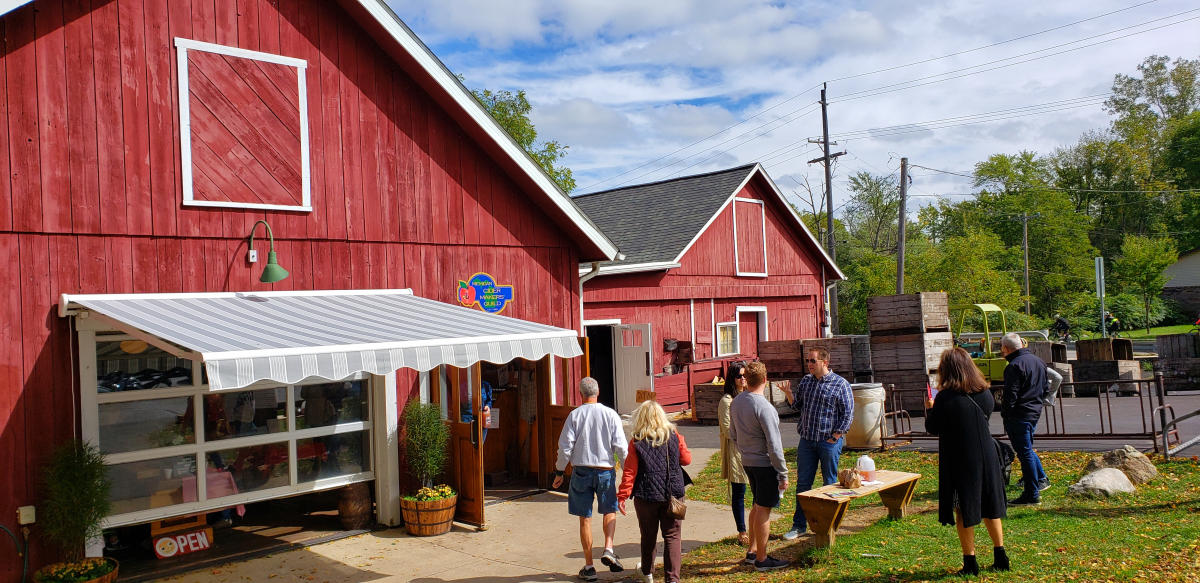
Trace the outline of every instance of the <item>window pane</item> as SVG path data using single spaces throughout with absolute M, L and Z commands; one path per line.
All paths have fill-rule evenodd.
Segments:
M 205 441 L 213 441 L 259 434 L 287 432 L 286 405 L 286 387 L 280 387 L 262 390 L 210 393 L 203 395 L 205 422 Z
M 352 433 L 340 434 L 297 440 L 297 454 L 298 482 L 305 482 L 337 476 L 353 474 L 370 470 L 368 437 L 366 430 Z
M 307 385 L 295 387 L 295 400 L 298 408 L 297 429 L 328 426 L 348 422 L 364 421 L 368 419 L 368 410 L 364 388 L 365 380 L 355 380 Z
M 188 397 L 173 398 L 106 404 L 99 405 L 99 432 L 101 452 L 107 454 L 195 443 L 192 410 L 192 398 Z
M 192 385 L 192 361 L 179 358 L 139 340 L 125 340 L 123 341 L 96 341 L 97 365 L 97 390 L 101 393 Z
M 110 495 L 113 504 L 111 514 L 119 514 L 179 504 L 196 499 L 195 478 L 195 456 L 178 456 L 107 466 L 107 474 L 112 483 Z
M 444 420 L 449 419 L 449 408 L 450 388 L 449 379 L 446 366 L 440 366 L 436 368 L 438 376 L 438 391 L 442 417 Z M 457 421 L 457 417 L 453 420 Z
M 739 350 L 738 343 L 737 324 L 725 324 L 723 325 L 718 325 L 718 349 L 720 354 L 736 354 Z
M 288 447 L 286 442 L 274 443 L 208 452 L 206 464 L 210 475 L 208 479 L 209 489 L 206 496 L 210 499 L 241 493 L 290 485 Z M 211 474 L 218 474 L 216 479 Z
M 458 381 L 459 399 L 461 414 L 461 421 L 468 424 L 474 420 L 473 407 L 473 389 L 471 381 L 469 369 L 452 369 L 457 376 Z

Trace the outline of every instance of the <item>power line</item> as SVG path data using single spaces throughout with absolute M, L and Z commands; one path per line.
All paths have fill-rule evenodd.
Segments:
M 1092 39 L 1106 36 L 1122 31 L 1199 11 L 1197 8 L 1106 32 L 1101 34 L 1008 57 L 932 75 L 845 94 L 839 99 L 830 103 L 838 103 L 900 91 L 988 72 L 1076 51 L 1138 35 L 1198 19 L 1200 16 L 1185 19 L 1076 47 L 1019 61 L 940 79 L 936 78 L 949 75 L 1048 51 Z M 923 83 L 914 82 L 934 79 Z
M 1069 100 L 1012 108 L 997 111 L 915 123 L 896 126 L 887 126 L 849 132 L 833 136 L 840 140 L 852 140 L 889 137 L 914 133 L 922 133 L 937 130 L 1026 117 L 1048 113 L 1052 113 L 1099 105 L 1104 100 L 1092 98 L 1073 98 Z M 957 123 L 947 123 L 957 119 L 970 120 Z M 1087 101 L 1078 101 L 1082 99 L 1090 99 Z
M 1144 2 L 1088 18 L 1079 20 L 1073 22 L 998 42 L 974 48 L 955 52 L 935 57 L 880 69 L 873 71 L 841 77 L 829 80 L 830 83 L 886 72 L 948 58 L 994 47 L 1066 28 L 1150 4 L 1159 0 L 1150 0 Z

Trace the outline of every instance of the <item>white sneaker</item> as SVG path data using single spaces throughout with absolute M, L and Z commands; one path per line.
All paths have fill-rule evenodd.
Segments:
M 783 539 L 788 541 L 795 540 L 803 533 L 796 529 L 791 529 L 781 536 Z
M 639 560 L 636 565 L 636 571 L 640 576 L 642 581 L 646 583 L 653 583 L 654 579 L 652 574 L 646 574 L 642 572 L 642 564 Z

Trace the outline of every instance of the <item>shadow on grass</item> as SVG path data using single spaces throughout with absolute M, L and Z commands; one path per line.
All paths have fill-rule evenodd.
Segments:
M 1136 515 L 1144 515 L 1150 512 L 1182 508 L 1195 508 L 1200 506 L 1200 497 L 1195 499 L 1148 505 L 1133 505 L 1105 508 L 1083 508 L 1077 507 L 1043 508 L 1036 508 L 1036 512 L 1040 514 L 1053 514 L 1067 517 L 1082 518 L 1109 518 Z

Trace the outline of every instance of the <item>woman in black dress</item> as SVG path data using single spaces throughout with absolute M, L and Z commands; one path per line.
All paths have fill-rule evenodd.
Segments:
M 988 383 L 965 350 L 957 347 L 944 352 L 939 364 L 939 390 L 935 398 L 927 401 L 926 428 L 929 433 L 939 436 L 939 522 L 956 527 L 963 554 L 963 566 L 960 575 L 976 575 L 980 570 L 975 555 L 974 527 L 983 521 L 994 546 L 994 570 L 1009 570 L 1010 564 L 1004 548 L 1002 520 L 1006 515 L 1006 501 L 1000 463 L 987 421 L 995 405 Z

